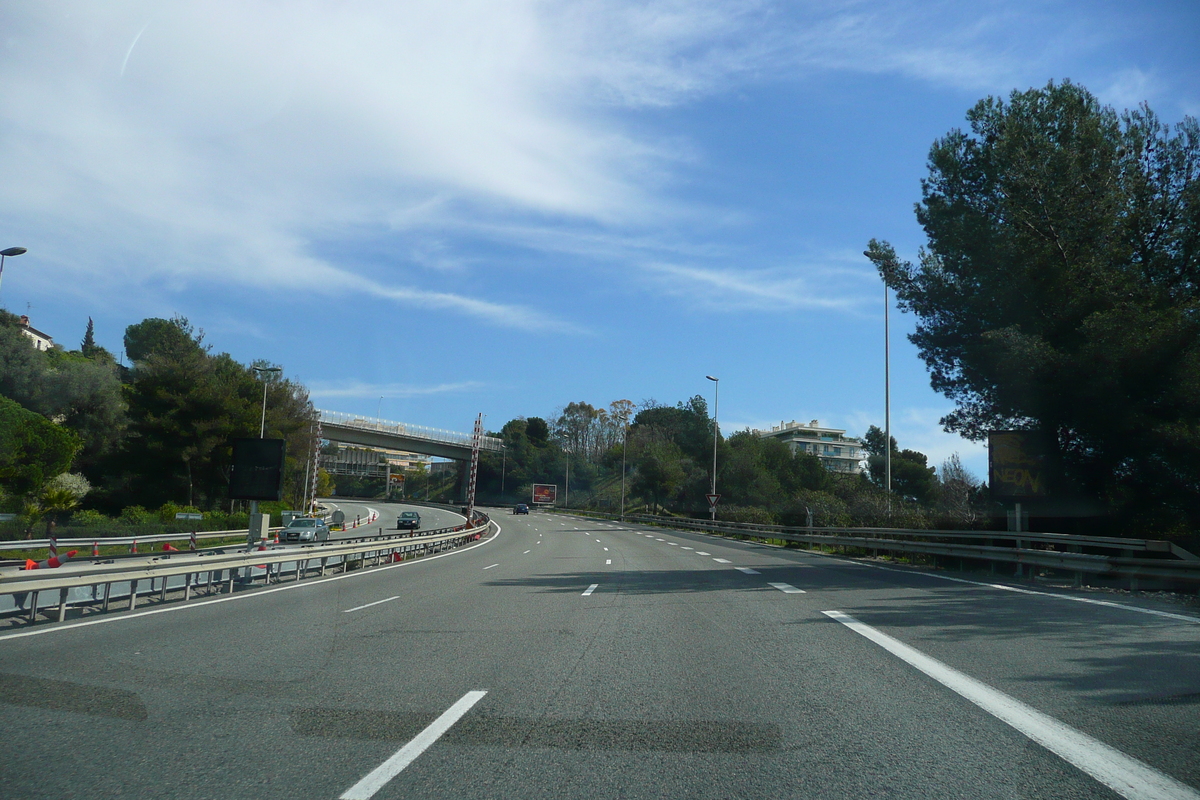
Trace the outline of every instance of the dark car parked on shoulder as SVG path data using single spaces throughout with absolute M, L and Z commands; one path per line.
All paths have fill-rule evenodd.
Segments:
M 402 529 L 415 530 L 420 528 L 421 519 L 419 513 L 414 511 L 406 511 L 401 513 L 397 519 L 397 529 L 404 530 Z
M 516 505 L 512 513 L 515 514 L 529 514 L 529 507 L 525 504 L 521 503 Z

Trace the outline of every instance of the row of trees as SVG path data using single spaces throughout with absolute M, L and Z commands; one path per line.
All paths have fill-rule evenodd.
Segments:
M 124 343 L 130 366 L 119 365 L 109 352 L 95 344 L 91 320 L 78 350 L 38 350 L 22 332 L 17 317 L 0 311 L 0 502 L 6 511 L 17 511 L 30 518 L 71 508 L 86 496 L 87 507 L 114 514 L 129 506 L 158 507 L 168 502 L 199 509 L 226 508 L 232 438 L 259 436 L 265 379 L 266 401 L 265 435 L 286 440 L 285 503 L 299 503 L 315 438 L 315 414 L 304 387 L 273 372 L 256 372 L 267 363 L 241 364 L 226 353 L 215 353 L 185 318 L 144 320 L 125 329 Z M 59 487 L 53 480 L 69 471 L 79 477 Z M 64 491 L 74 494 L 74 504 L 64 497 Z
M 704 397 L 697 396 L 671 406 L 651 400 L 636 406 L 629 400 L 616 400 L 606 408 L 583 402 L 570 403 L 548 422 L 540 417 L 513 419 L 492 435 L 504 439 L 505 454 L 483 453 L 481 458 L 477 489 L 481 501 L 503 503 L 529 501 L 532 483 L 557 484 L 559 503 L 614 511 L 620 506 L 623 468 L 627 507 L 699 516 L 708 513 L 704 496 L 710 488 L 714 429 Z M 830 473 L 816 456 L 793 451 L 784 443 L 743 430 L 726 438 L 717 433 L 718 488 L 722 496 L 717 517 L 732 520 L 805 524 L 810 512 L 818 525 L 865 525 L 960 526 L 977 524 L 988 512 L 979 480 L 965 470 L 955 455 L 940 470 L 928 466 L 925 454 L 900 449 L 892 438 L 892 502 L 884 489 L 885 435 L 873 425 L 863 440 L 870 456 L 868 472 L 860 475 Z

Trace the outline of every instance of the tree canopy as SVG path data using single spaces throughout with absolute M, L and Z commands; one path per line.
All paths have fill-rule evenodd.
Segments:
M 954 130 L 933 144 L 916 214 L 929 240 L 916 265 L 899 260 L 889 243 L 872 240 L 867 253 L 897 297 L 899 306 L 918 317 L 912 340 L 930 370 L 932 386 L 958 404 L 942 421 L 947 430 L 980 440 L 992 429 L 1028 429 L 1042 432 L 1055 449 L 1060 492 L 1082 492 L 1128 510 L 1165 512 L 1169 526 L 1200 521 L 1200 126 L 1190 116 L 1171 130 L 1147 106 L 1119 115 L 1080 86 L 1067 82 L 979 102 L 967 113 L 970 131 Z

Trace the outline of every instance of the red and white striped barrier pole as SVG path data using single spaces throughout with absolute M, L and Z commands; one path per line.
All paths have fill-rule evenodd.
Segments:
M 25 569 L 28 570 L 52 568 L 56 568 L 65 563 L 78 552 L 75 550 L 71 550 L 61 557 L 54 555 L 42 562 L 36 562 L 31 559 L 27 559 Z
M 92 557 L 99 557 L 99 552 L 98 541 L 94 541 L 92 549 Z
M 57 540 L 55 536 L 50 536 L 49 541 L 49 554 L 51 559 L 55 559 L 58 557 L 58 553 Z
M 189 539 L 189 550 L 194 551 L 197 549 L 197 538 L 196 531 L 191 531 Z

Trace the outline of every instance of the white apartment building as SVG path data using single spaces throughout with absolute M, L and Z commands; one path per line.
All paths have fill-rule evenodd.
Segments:
M 781 421 L 780 425 L 767 430 L 754 430 L 755 435 L 765 438 L 775 438 L 787 444 L 793 453 L 800 452 L 816 456 L 829 471 L 853 474 L 865 472 L 866 452 L 860 439 L 845 436 L 846 430 L 821 427 L 818 420 L 812 420 L 808 425 L 794 421 L 786 423 Z

